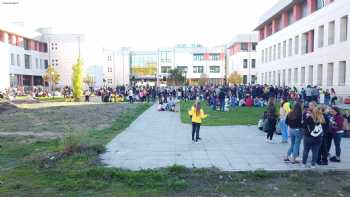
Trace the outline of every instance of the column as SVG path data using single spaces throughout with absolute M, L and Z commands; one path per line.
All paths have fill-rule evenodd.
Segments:
M 268 26 L 266 24 L 264 27 L 264 38 L 268 37 Z
M 301 5 L 299 4 L 295 4 L 293 7 L 293 21 L 296 21 L 300 19 L 301 17 Z
M 284 28 L 288 26 L 288 14 L 286 11 L 282 13 L 282 18 L 281 16 L 282 24 L 282 28 Z
M 277 32 L 277 25 L 278 25 L 275 18 L 274 20 L 273 18 L 272 23 L 272 34 L 276 32 Z
M 349 87 L 350 85 L 350 58 L 346 60 L 346 78 L 345 85 Z

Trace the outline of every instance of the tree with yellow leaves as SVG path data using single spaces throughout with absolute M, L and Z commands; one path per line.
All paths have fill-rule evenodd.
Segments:
M 72 70 L 73 68 L 72 80 L 73 96 L 75 101 L 79 101 L 81 96 L 82 96 L 83 92 L 82 85 L 82 79 L 83 65 L 82 61 L 79 56 L 79 59 L 78 57 L 77 62 L 73 65 Z
M 236 71 L 235 71 L 229 75 L 228 81 L 231 85 L 232 84 L 238 85 L 242 83 L 242 78 L 240 74 Z
M 43 78 L 44 82 L 48 83 L 51 88 L 52 93 L 53 93 L 55 85 L 57 85 L 59 83 L 60 79 L 60 74 L 56 71 L 52 65 L 48 65 L 48 67 L 46 71 L 43 76 Z

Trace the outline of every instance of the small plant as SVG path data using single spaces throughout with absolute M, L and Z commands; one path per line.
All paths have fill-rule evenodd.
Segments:
M 185 173 L 187 170 L 185 166 L 178 165 L 174 165 L 170 167 L 169 166 L 168 171 L 172 174 L 173 174 L 177 175 Z

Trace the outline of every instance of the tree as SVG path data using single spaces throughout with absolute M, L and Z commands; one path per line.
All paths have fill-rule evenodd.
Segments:
M 93 88 L 96 82 L 94 76 L 90 75 L 86 75 L 84 79 L 83 80 L 83 81 L 91 90 Z
M 200 75 L 199 84 L 199 85 L 203 86 L 208 84 L 209 78 L 207 74 L 203 73 Z
M 52 65 L 48 65 L 48 67 L 46 71 L 43 76 L 43 77 L 44 82 L 47 82 L 51 88 L 52 94 L 54 90 L 54 86 L 58 84 L 60 80 L 60 76 L 58 72 L 56 71 Z
M 169 75 L 167 81 L 168 85 L 177 85 L 175 86 L 183 85 L 185 81 L 184 72 L 180 69 L 177 68 L 169 70 Z
M 77 60 L 76 64 L 74 64 L 72 68 L 73 70 L 72 78 L 73 96 L 75 101 L 79 101 L 81 96 L 82 96 L 83 92 L 82 87 L 82 61 L 79 56 L 79 58 Z
M 234 84 L 237 85 L 242 83 L 242 78 L 237 71 L 235 71 L 229 75 L 228 81 L 230 84 Z

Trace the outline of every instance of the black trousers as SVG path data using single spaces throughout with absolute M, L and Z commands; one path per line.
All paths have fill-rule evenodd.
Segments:
M 198 141 L 199 137 L 200 125 L 202 124 L 198 123 L 192 122 L 192 141 Z M 195 137 L 196 134 L 196 139 Z
M 272 140 L 273 138 L 273 137 L 275 130 L 273 129 L 269 129 L 267 132 L 267 139 Z
M 319 152 L 319 155 L 318 162 L 327 162 L 328 160 L 328 154 L 330 150 L 332 139 L 332 138 L 331 134 L 327 133 L 323 136 L 323 137 L 321 145 Z

